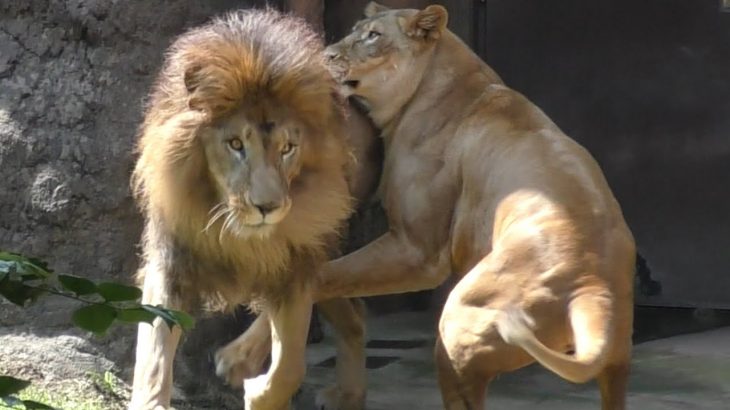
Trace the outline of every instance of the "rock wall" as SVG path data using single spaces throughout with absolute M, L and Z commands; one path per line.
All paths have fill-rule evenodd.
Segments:
M 176 35 L 222 11 L 253 5 L 253 1 L 212 0 L 208 1 L 175 1 L 149 0 L 134 2 L 107 0 L 0 0 L 0 248 L 30 254 L 46 260 L 58 271 L 103 280 L 129 281 L 137 265 L 136 247 L 141 231 L 141 219 L 133 203 L 128 186 L 133 162 L 133 141 L 142 116 L 143 101 L 163 58 L 162 52 Z M 74 332 L 69 328 L 70 303 L 56 298 L 49 299 L 25 311 L 0 301 L 0 345 L 31 345 L 55 335 Z M 80 334 L 72 348 L 98 351 L 115 363 L 123 378 L 129 381 L 134 329 L 123 326 L 102 340 Z M 36 354 L 19 355 L 12 348 L 0 357 L 0 372 L 21 369 L 22 373 L 36 379 L 47 380 L 53 371 L 33 360 L 44 360 Z M 77 366 L 66 345 L 62 350 L 67 366 Z M 102 370 L 97 364 L 89 369 L 96 371 L 112 369 L 112 364 L 106 360 Z M 179 374 L 184 385 L 186 375 L 200 378 L 182 369 Z M 222 324 L 202 325 L 208 331 Z M 198 357 L 210 353 L 198 351 Z M 69 338 L 59 337 L 59 344 Z

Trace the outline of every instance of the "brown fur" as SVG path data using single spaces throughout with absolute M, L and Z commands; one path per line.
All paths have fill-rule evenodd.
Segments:
M 333 100 L 334 84 L 320 56 L 321 46 L 318 39 L 298 21 L 270 12 L 249 19 L 247 10 L 186 33 L 174 43 L 150 99 L 138 147 L 140 156 L 133 174 L 134 192 L 148 219 L 144 242 L 146 257 L 159 246 L 160 236 L 169 235 L 175 244 L 194 254 L 197 259 L 213 265 L 216 269 L 187 269 L 180 281 L 203 291 L 205 300 L 214 297 L 228 305 L 248 302 L 255 295 L 271 298 L 281 293 L 278 288 L 292 280 L 288 275 L 293 251 L 308 254 L 320 261 L 323 256 L 323 239 L 337 230 L 350 209 L 350 201 L 341 184 L 348 158 L 343 133 L 341 108 Z M 301 174 L 296 177 L 293 208 L 272 237 L 261 240 L 244 240 L 228 237 L 221 241 L 215 229 L 204 234 L 203 229 L 210 218 L 209 210 L 219 201 L 213 189 L 197 135 L 201 127 L 210 126 L 242 105 L 251 104 L 252 111 L 260 109 L 262 99 L 272 106 L 283 106 L 317 131 L 308 134 L 312 147 L 307 153 Z
M 376 125 L 383 130 L 386 146 L 381 192 L 392 231 L 361 250 L 324 265 L 319 296 L 358 296 L 419 290 L 436 286 L 452 272 L 462 277 L 449 296 L 442 315 L 436 353 L 444 406 L 450 409 L 482 409 L 487 384 L 500 373 L 510 371 L 536 361 L 570 381 L 581 382 L 598 377 L 604 409 L 623 409 L 631 348 L 631 338 L 634 243 L 619 206 L 594 159 L 521 94 L 510 89 L 446 27 L 447 11 L 438 5 L 419 10 L 391 10 L 372 3 L 351 34 L 332 47 L 328 54 L 350 65 L 345 80 L 351 94 L 362 101 Z
M 246 381 L 247 409 L 282 408 L 303 378 L 303 351 L 312 300 L 309 287 L 313 273 L 326 259 L 326 248 L 352 210 L 347 178 L 352 175 L 352 163 L 344 130 L 344 115 L 334 82 L 322 57 L 322 43 L 302 21 L 270 11 L 245 10 L 228 15 L 183 35 L 172 45 L 150 98 L 138 144 L 139 157 L 132 180 L 135 196 L 147 219 L 143 241 L 144 263 L 137 276 L 144 287 L 143 302 L 188 310 L 202 303 L 214 308 L 225 308 L 242 303 L 253 304 L 267 313 L 271 321 L 275 356 L 268 374 Z M 153 326 L 140 325 L 131 410 L 152 409 L 169 406 L 171 383 L 171 364 L 179 338 L 179 329 L 169 330 L 158 320 Z M 222 163 L 237 165 L 240 157 L 248 160 L 261 162 L 260 170 L 271 178 L 266 193 L 278 195 L 277 221 L 259 230 L 258 225 L 238 225 L 237 230 L 229 229 L 234 222 L 210 216 L 221 205 L 242 207 L 229 214 L 244 217 L 253 212 L 263 221 L 267 214 L 253 201 L 252 187 L 258 183 L 254 165 L 240 177 L 245 183 L 229 183 L 233 175 L 221 175 Z M 221 137 L 228 129 L 239 130 L 235 136 L 252 147 L 251 151 L 229 152 Z M 296 141 L 296 153 L 286 160 L 277 158 L 286 141 Z
M 379 193 L 388 217 L 391 231 L 357 251 L 327 263 L 320 275 L 317 298 L 363 296 L 413 291 L 436 287 L 452 273 L 461 278 L 449 296 L 440 319 L 436 357 L 444 406 L 449 409 L 483 409 L 487 384 L 500 374 L 536 361 L 569 381 L 582 382 L 597 377 L 604 410 L 624 409 L 630 359 L 633 304 L 634 241 L 616 201 L 597 163 L 584 148 L 564 134 L 541 110 L 517 92 L 506 87 L 498 76 L 446 27 L 447 11 L 441 6 L 430 6 L 422 10 L 391 10 L 372 2 L 350 35 L 328 49 L 329 57 L 349 67 L 342 83 L 368 110 L 368 114 L 383 132 L 385 155 Z M 344 391 L 321 398 L 323 408 L 360 408 L 362 401 L 346 401 Z M 362 370 L 352 366 L 345 374 L 359 374 Z

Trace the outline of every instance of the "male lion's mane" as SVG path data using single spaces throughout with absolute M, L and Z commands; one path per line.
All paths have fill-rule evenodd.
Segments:
M 227 15 L 182 35 L 173 43 L 148 101 L 137 147 L 139 158 L 132 176 L 132 188 L 146 220 L 143 242 L 145 264 L 138 273 L 140 283 L 149 269 L 163 270 L 171 293 L 184 307 L 201 300 L 211 307 L 220 308 L 263 299 L 272 304 L 288 285 L 306 283 L 306 277 L 325 256 L 325 242 L 336 233 L 351 210 L 351 199 L 342 185 L 349 163 L 342 126 L 343 111 L 335 95 L 335 85 L 322 58 L 322 41 L 301 20 L 269 10 L 242 10 Z M 220 223 L 204 231 L 212 209 L 218 202 L 198 133 L 200 129 L 230 114 L 242 106 L 256 106 L 260 100 L 271 106 L 285 107 L 314 131 L 307 134 L 310 150 L 302 155 L 302 170 L 289 187 L 293 208 L 270 236 L 243 239 L 220 232 Z

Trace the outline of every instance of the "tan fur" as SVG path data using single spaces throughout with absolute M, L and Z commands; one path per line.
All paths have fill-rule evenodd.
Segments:
M 389 10 L 371 5 L 349 36 L 330 48 L 351 67 L 345 79 L 353 94 L 367 106 L 376 125 L 383 129 L 387 147 L 381 193 L 391 224 L 391 232 L 364 249 L 326 265 L 321 287 L 324 294 L 354 296 L 417 290 L 439 284 L 451 271 L 463 277 L 449 296 L 442 315 L 437 353 L 444 404 L 448 408 L 482 408 L 487 383 L 501 372 L 514 370 L 535 360 L 570 381 L 583 382 L 598 376 L 605 409 L 623 408 L 631 342 L 634 243 L 621 212 L 597 164 L 585 150 L 562 133 L 536 106 L 508 87 L 452 33 L 446 29 L 447 11 L 438 5 L 421 10 Z M 364 264 L 378 253 L 378 262 Z
M 365 296 L 435 288 L 452 273 L 461 278 L 449 296 L 441 317 L 436 352 L 443 402 L 447 409 L 483 409 L 487 384 L 500 374 L 537 361 L 566 379 L 579 383 L 597 377 L 604 409 L 623 409 L 631 351 L 635 244 L 621 211 L 597 163 L 585 149 L 564 134 L 536 105 L 503 84 L 499 77 L 447 28 L 447 11 L 438 5 L 419 10 L 392 10 L 372 3 L 351 34 L 327 50 L 329 57 L 348 69 L 342 83 L 368 110 L 375 124 L 384 132 L 385 160 L 379 193 L 389 219 L 390 231 L 362 249 L 327 263 L 320 274 L 317 298 Z M 323 402 L 327 409 L 337 408 L 342 403 L 332 400 Z
M 311 307 L 310 280 L 317 267 L 326 260 L 326 247 L 351 212 L 352 202 L 347 185 L 352 163 L 345 134 L 342 104 L 336 97 L 336 85 L 325 64 L 319 38 L 301 21 L 270 11 L 245 11 L 233 13 L 182 35 L 171 48 L 151 96 L 139 138 L 139 157 L 132 179 L 135 195 L 147 219 L 143 241 L 144 263 L 137 276 L 144 287 L 143 302 L 190 310 L 200 303 L 219 309 L 247 302 L 268 314 L 275 355 L 269 372 L 248 385 L 246 400 L 253 409 L 283 408 L 303 377 L 303 352 Z M 153 326 L 140 325 L 131 410 L 169 407 L 172 361 L 180 331 L 170 333 L 158 319 Z M 235 137 L 246 147 L 240 153 L 229 147 Z

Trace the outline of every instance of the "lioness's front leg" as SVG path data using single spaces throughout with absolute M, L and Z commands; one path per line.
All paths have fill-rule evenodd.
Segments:
M 271 327 L 271 366 L 266 374 L 250 379 L 244 380 L 244 397 L 247 410 L 279 410 L 288 408 L 290 400 L 302 382 L 306 371 L 305 352 L 307 335 L 311 318 L 312 304 L 312 296 L 308 288 L 304 289 L 295 286 L 290 295 L 284 298 L 281 305 L 265 312 Z
M 319 281 L 315 293 L 315 300 L 322 300 L 338 297 L 350 298 L 411 292 L 435 288 L 445 281 L 449 274 L 450 268 L 448 257 L 441 258 L 437 251 L 422 249 L 410 243 L 408 239 L 389 232 L 356 251 L 331 261 L 324 265 L 318 276 Z
M 170 405 L 172 385 L 172 366 L 176 350 L 181 334 L 180 328 L 176 326 L 171 330 L 162 319 L 156 318 L 152 324 L 142 323 L 138 326 L 138 333 L 132 396 L 128 410 L 154 410 L 167 409 Z M 145 276 L 143 289 L 142 304 L 162 305 L 168 308 L 179 309 L 183 306 L 171 296 L 166 278 L 163 270 L 148 267 Z

